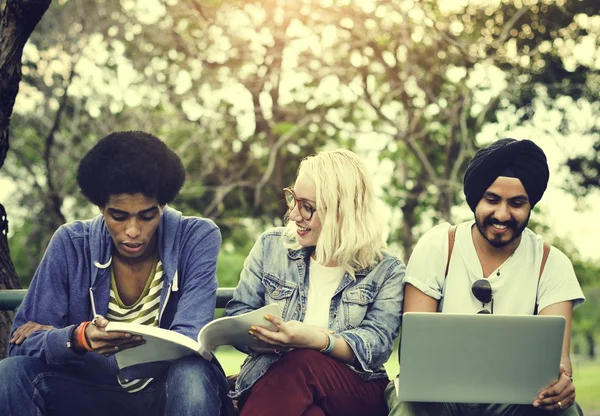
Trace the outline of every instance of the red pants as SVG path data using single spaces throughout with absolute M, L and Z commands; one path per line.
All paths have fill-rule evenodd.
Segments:
M 388 411 L 384 396 L 384 391 L 389 381 L 387 378 L 368 381 L 364 381 L 342 362 L 314 350 L 304 349 L 297 349 L 286 354 L 271 366 L 263 377 L 257 381 L 249 393 L 240 400 L 241 416 L 356 416 L 386 416 Z

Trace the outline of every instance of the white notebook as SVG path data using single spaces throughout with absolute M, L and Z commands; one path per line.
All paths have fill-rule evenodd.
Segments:
M 256 310 L 236 316 L 219 318 L 205 325 L 199 332 L 197 342 L 182 334 L 166 329 L 122 322 L 111 322 L 106 326 L 106 331 L 120 331 L 142 336 L 146 343 L 137 347 L 120 351 L 115 354 L 118 365 L 120 369 L 141 363 L 172 360 L 188 355 L 198 354 L 208 360 L 212 359 L 212 350 L 221 345 L 248 346 L 254 349 L 275 348 L 253 338 L 248 332 L 252 325 L 264 327 L 273 331 L 279 331 L 276 326 L 264 318 L 265 314 L 281 317 L 281 312 L 278 304 L 273 303 Z

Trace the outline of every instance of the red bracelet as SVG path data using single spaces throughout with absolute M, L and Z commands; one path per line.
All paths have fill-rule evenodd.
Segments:
M 564 374 L 568 377 L 570 378 L 571 382 L 573 382 L 573 377 L 568 372 L 563 370 L 563 374 Z
M 87 340 L 85 333 L 87 326 L 92 322 L 88 321 L 85 321 L 80 324 L 78 329 L 77 336 L 77 340 L 80 346 L 84 348 L 87 351 L 93 351 L 93 350 Z

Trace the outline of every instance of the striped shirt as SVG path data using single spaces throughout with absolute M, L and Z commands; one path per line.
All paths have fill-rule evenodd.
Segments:
M 111 280 L 110 297 L 107 318 L 110 321 L 115 321 L 154 326 L 158 326 L 160 299 L 164 279 L 162 263 L 156 257 L 147 282 L 142 293 L 135 303 L 128 306 L 123 303 L 119 296 L 114 274 L 114 270 L 111 266 Z M 118 376 L 119 383 L 127 392 L 132 393 L 138 392 L 147 386 L 154 379 L 126 379 Z

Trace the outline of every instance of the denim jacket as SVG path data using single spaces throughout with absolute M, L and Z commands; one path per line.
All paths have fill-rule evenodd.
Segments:
M 348 366 L 365 380 L 387 377 L 383 365 L 392 353 L 393 343 L 399 332 L 401 308 L 403 293 L 402 281 L 405 273 L 405 264 L 391 253 L 385 252 L 382 260 L 374 266 L 355 272 L 355 276 L 345 273 L 340 284 L 335 292 L 330 305 L 329 328 L 346 341 L 357 358 Z M 256 243 L 245 261 L 243 270 L 232 300 L 227 305 L 226 314 L 230 316 L 245 313 L 271 303 L 279 303 L 284 321 L 296 320 L 303 321 L 306 311 L 310 257 L 312 247 L 293 250 L 284 247 L 283 228 L 275 228 L 264 233 Z M 236 387 L 233 397 L 238 397 L 255 383 L 282 354 L 245 352 L 249 354 L 243 364 L 236 382 Z

